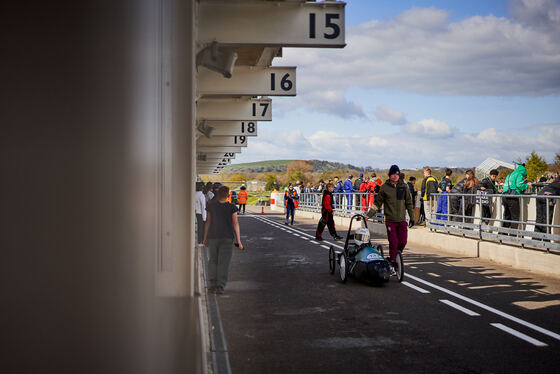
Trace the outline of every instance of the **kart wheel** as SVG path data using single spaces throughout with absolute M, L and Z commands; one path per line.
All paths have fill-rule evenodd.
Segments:
M 380 244 L 379 243 L 376 247 L 376 249 L 381 255 L 381 256 L 385 257 L 384 256 L 383 246 Z
M 345 253 L 342 253 L 339 259 L 339 267 L 340 279 L 342 283 L 345 283 L 347 279 L 348 273 L 348 264 L 347 257 Z
M 329 249 L 329 263 L 330 273 L 333 274 L 334 274 L 335 270 L 336 258 L 336 256 L 333 245 Z
M 398 282 L 402 282 L 402 281 L 404 277 L 404 265 L 403 261 L 402 254 L 399 250 L 396 256 L 396 268 L 395 268 L 397 280 Z

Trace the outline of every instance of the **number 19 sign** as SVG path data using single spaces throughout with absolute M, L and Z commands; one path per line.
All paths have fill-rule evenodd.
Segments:
M 202 1 L 199 4 L 199 26 L 198 42 L 206 44 L 216 41 L 223 45 L 246 45 L 300 47 L 328 47 L 341 48 L 345 46 L 345 3 L 340 1 L 315 3 L 311 2 L 263 1 L 255 3 L 227 1 L 222 2 Z

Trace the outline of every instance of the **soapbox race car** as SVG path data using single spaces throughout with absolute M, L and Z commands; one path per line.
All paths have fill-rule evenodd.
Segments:
M 401 282 L 404 276 L 404 266 L 401 251 L 397 252 L 394 265 L 391 263 L 390 258 L 385 258 L 383 248 L 380 244 L 375 246 L 371 244 L 369 230 L 366 223 L 365 217 L 360 214 L 355 214 L 351 219 L 344 247 L 342 250 L 337 250 L 332 245 L 329 250 L 329 265 L 331 274 L 335 273 L 337 263 L 341 280 L 344 284 L 349 276 L 373 284 L 382 284 L 388 281 L 392 275 L 395 276 L 397 281 Z M 356 229 L 352 235 L 352 226 L 355 221 L 357 222 L 361 221 L 364 225 Z

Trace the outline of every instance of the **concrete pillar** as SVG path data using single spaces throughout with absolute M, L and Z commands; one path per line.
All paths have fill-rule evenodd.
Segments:
M 160 46 L 161 74 L 160 88 L 162 93 L 160 110 L 161 118 L 159 194 L 161 204 L 160 217 L 160 238 L 157 251 L 157 295 L 162 296 L 192 296 L 194 288 L 194 216 L 195 148 L 194 123 L 195 113 L 195 85 L 194 20 L 195 14 L 194 1 L 163 0 Z
M 193 160 L 192 156 L 193 80 L 192 47 L 194 21 L 194 0 L 84 0 L 64 3 L 60 7 L 50 2 L 9 2 L 3 5 L 0 20 L 6 53 L 1 60 L 2 81 L 0 159 L 3 174 L 0 276 L 4 309 L 0 315 L 3 372 L 80 373 L 156 373 L 195 372 L 195 316 L 193 304 L 192 209 Z M 158 40 L 154 37 L 166 26 L 158 16 L 163 6 L 173 6 L 173 48 L 172 111 L 160 111 L 162 93 L 159 78 Z M 173 269 L 163 293 L 177 297 L 157 297 L 157 271 L 164 264 L 158 261 L 163 215 L 168 215 L 173 242 L 170 263 Z M 162 163 L 162 113 L 172 113 L 171 164 Z M 163 206 L 162 179 L 163 165 L 171 166 L 170 195 L 171 215 Z

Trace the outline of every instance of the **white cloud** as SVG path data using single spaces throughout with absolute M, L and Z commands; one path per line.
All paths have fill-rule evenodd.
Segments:
M 375 112 L 375 116 L 377 120 L 390 123 L 396 125 L 404 125 L 407 121 L 404 113 L 384 105 L 381 105 L 376 108 Z
M 366 116 L 363 111 L 361 105 L 355 102 L 348 101 L 341 92 L 334 90 L 322 90 L 320 91 L 314 91 L 302 94 L 303 102 L 310 108 L 320 112 L 333 114 L 343 118 L 350 118 L 355 116 L 361 118 L 365 118 Z
M 417 8 L 415 7 L 402 13 L 395 18 L 401 24 L 409 26 L 413 28 L 421 29 L 434 30 L 444 28 L 450 13 L 448 11 L 431 8 Z
M 407 132 L 420 136 L 432 138 L 447 138 L 452 136 L 453 132 L 450 126 L 444 121 L 433 119 L 424 119 L 417 122 L 407 124 L 405 128 Z
M 523 132 L 506 132 L 488 128 L 474 134 L 456 131 L 444 141 L 434 141 L 433 136 L 421 136 L 409 130 L 408 126 L 400 127 L 397 133 L 380 136 L 373 133 L 363 136 L 342 135 L 336 132 L 318 131 L 306 137 L 299 130 L 288 132 L 282 131 L 276 132 L 268 130 L 257 138 L 250 140 L 250 146 L 236 159 L 234 163 L 270 159 L 318 159 L 349 163 L 356 165 L 384 168 L 396 163 L 403 168 L 414 167 L 418 168 L 425 165 L 440 166 L 455 165 L 469 167 L 474 167 L 488 157 L 493 157 L 509 162 L 526 156 L 534 149 L 548 161 L 552 160 L 555 153 L 559 151 L 560 137 L 560 123 L 535 126 L 531 128 L 535 133 L 531 135 Z M 452 130 L 445 122 L 436 120 L 423 120 L 417 122 L 421 131 Z
M 354 27 L 347 28 L 347 47 L 341 50 L 285 49 L 281 64 L 298 65 L 298 89 L 302 94 L 302 99 L 296 99 L 299 105 L 340 116 L 363 115 L 358 104 L 345 100 L 342 93 L 352 86 L 367 88 L 379 88 L 440 95 L 459 95 L 536 96 L 560 93 L 560 18 L 557 3 L 549 0 L 518 0 L 514 5 L 513 18 L 489 16 L 476 16 L 456 22 L 449 22 L 447 11 L 431 8 L 413 8 L 388 21 L 370 21 Z M 337 99 L 324 98 L 327 92 Z M 546 28 L 538 22 L 546 18 Z

